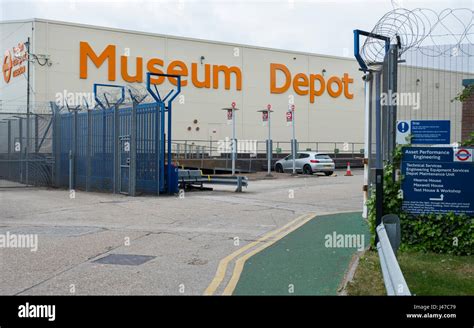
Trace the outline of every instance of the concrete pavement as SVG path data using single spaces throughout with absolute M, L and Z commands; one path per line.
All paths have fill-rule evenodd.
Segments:
M 184 198 L 147 196 L 134 198 L 111 194 L 76 192 L 76 199 L 70 199 L 68 191 L 63 190 L 28 188 L 0 189 L 0 234 L 33 234 L 38 236 L 38 250 L 33 252 L 25 248 L 0 248 L 0 294 L 24 294 L 28 295 L 49 294 L 62 295 L 117 294 L 202 295 L 213 280 L 221 260 L 245 246 L 309 213 L 320 215 L 338 212 L 360 211 L 362 202 L 362 171 L 354 171 L 355 177 L 344 177 L 340 170 L 337 177 L 313 176 L 284 177 L 279 179 L 251 181 L 247 190 L 239 194 L 234 193 L 232 188 L 223 186 L 211 191 L 187 192 Z M 148 255 L 154 258 L 138 266 L 128 265 L 100 264 L 94 261 L 110 254 Z M 231 275 L 231 263 L 215 293 L 221 292 Z

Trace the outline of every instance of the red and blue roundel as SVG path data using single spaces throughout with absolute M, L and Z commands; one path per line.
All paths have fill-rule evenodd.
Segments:
M 472 151 L 468 149 L 463 149 L 460 149 L 455 152 L 454 153 L 454 161 L 457 162 L 472 162 Z

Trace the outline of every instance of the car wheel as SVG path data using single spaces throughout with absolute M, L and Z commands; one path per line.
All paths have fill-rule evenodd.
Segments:
M 303 173 L 308 175 L 312 175 L 313 173 L 313 172 L 310 166 L 309 165 L 305 165 L 303 168 Z
M 276 172 L 279 173 L 283 173 L 283 168 L 281 164 L 277 164 L 275 168 Z
M 329 172 L 325 172 L 323 173 L 327 176 L 331 176 L 333 173 L 333 171 L 327 171 Z

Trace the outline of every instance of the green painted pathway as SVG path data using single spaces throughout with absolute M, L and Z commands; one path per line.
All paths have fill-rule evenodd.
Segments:
M 325 245 L 327 241 L 326 235 L 342 234 L 359 235 L 359 241 L 364 241 L 364 248 L 369 242 L 369 233 L 367 225 L 359 212 L 318 216 L 266 249 L 250 258 L 246 262 L 242 273 L 233 295 L 336 295 L 339 286 L 349 265 L 352 256 L 357 252 L 357 248 L 339 247 L 329 248 Z M 347 243 L 343 246 L 351 245 Z

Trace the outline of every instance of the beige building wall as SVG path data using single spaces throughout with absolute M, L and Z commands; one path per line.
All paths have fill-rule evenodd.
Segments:
M 120 56 L 128 53 L 128 73 L 133 76 L 136 71 L 136 56 L 143 57 L 143 70 L 145 76 L 147 60 L 157 58 L 164 60 L 164 72 L 171 61 L 178 60 L 186 64 L 190 75 L 192 63 L 197 63 L 199 80 L 203 80 L 205 65 L 222 65 L 239 67 L 242 75 L 242 90 L 236 90 L 236 78 L 232 76 L 230 90 L 224 89 L 222 74 L 218 89 L 196 88 L 191 81 L 191 76 L 187 77 L 188 85 L 182 88 L 181 98 L 175 101 L 173 109 L 173 138 L 177 140 L 190 139 L 205 140 L 209 139 L 218 140 L 231 136 L 231 126 L 227 124 L 226 115 L 221 109 L 235 101 L 240 110 L 237 114 L 237 139 L 264 140 L 267 136 L 267 128 L 262 126 L 260 110 L 272 104 L 272 138 L 278 141 L 288 141 L 291 137 L 291 128 L 286 124 L 285 116 L 290 100 L 295 102 L 296 137 L 301 141 L 316 142 L 363 142 L 364 116 L 364 85 L 356 61 L 350 58 L 343 58 L 233 44 L 181 38 L 168 36 L 43 20 L 33 20 L 13 23 L 0 23 L 3 51 L 26 39 L 30 32 L 32 36 L 32 51 L 36 54 L 48 56 L 52 65 L 41 66 L 35 63 L 32 72 L 32 105 L 39 111 L 48 109 L 48 102 L 67 92 L 80 93 L 92 93 L 93 83 L 127 84 L 120 76 Z M 421 106 L 419 110 L 401 106 L 399 110 L 399 119 L 452 119 L 452 141 L 460 139 L 460 105 L 450 101 L 462 89 L 461 81 L 467 74 L 427 69 L 409 68 L 401 65 L 399 77 L 400 91 L 421 93 Z M 292 86 L 284 93 L 276 94 L 270 91 L 270 63 L 283 64 L 288 68 L 293 78 L 297 73 L 324 75 L 326 81 L 332 76 L 342 77 L 346 72 L 353 80 L 349 87 L 354 99 L 347 99 L 344 94 L 334 99 L 326 91 L 311 104 L 309 96 L 296 94 Z M 98 69 L 89 59 L 87 79 L 81 79 L 79 73 L 80 41 L 86 41 L 98 55 L 110 44 L 116 45 L 116 64 L 117 80 L 113 82 L 107 80 L 107 61 Z M 0 111 L 13 110 L 24 111 L 26 78 L 22 76 L 7 84 L 1 78 L 0 87 L 0 98 L 4 105 Z M 279 71 L 275 78 L 278 87 L 284 83 L 284 75 Z M 158 88 L 165 94 L 171 86 L 167 82 Z
M 227 124 L 225 112 L 220 110 L 235 101 L 240 110 L 237 114 L 237 138 L 242 139 L 253 139 L 264 140 L 268 132 L 262 125 L 260 110 L 271 104 L 274 111 L 272 115 L 273 139 L 283 141 L 291 139 L 291 128 L 286 125 L 285 115 L 289 101 L 293 99 L 296 106 L 295 120 L 298 139 L 302 141 L 324 141 L 361 142 L 363 138 L 364 89 L 357 63 L 349 58 L 341 58 L 246 46 L 180 38 L 41 20 L 34 20 L 34 53 L 49 55 L 52 65 L 41 67 L 35 63 L 34 100 L 36 104 L 44 104 L 55 99 L 58 93 L 71 92 L 92 92 L 92 83 L 126 84 L 120 76 L 120 55 L 129 52 L 129 74 L 133 75 L 136 69 L 135 60 L 137 56 L 143 57 L 144 67 L 150 58 L 163 58 L 165 69 L 172 60 L 183 60 L 191 74 L 191 63 L 198 63 L 199 79 L 204 79 L 204 64 L 234 66 L 242 71 L 242 90 L 236 90 L 235 78 L 233 76 L 230 90 L 225 90 L 221 74 L 219 90 L 194 88 L 188 76 L 188 85 L 182 89 L 183 103 L 174 102 L 173 139 L 221 139 L 231 136 L 231 127 Z M 346 99 L 343 94 L 337 98 L 330 97 L 327 92 L 310 103 L 308 96 L 297 95 L 291 86 L 286 93 L 274 94 L 270 92 L 270 63 L 284 64 L 289 69 L 293 78 L 297 73 L 312 74 L 324 74 L 326 79 L 332 76 L 342 77 L 345 72 L 355 81 L 348 88 L 354 95 L 353 99 Z M 116 44 L 117 58 L 117 79 L 114 83 L 107 80 L 107 62 L 97 69 L 89 60 L 87 79 L 79 79 L 79 44 L 82 40 L 88 42 L 98 55 L 109 44 Z M 277 72 L 277 86 L 284 83 L 283 73 Z M 170 86 L 162 85 L 163 92 Z M 200 56 L 205 57 L 201 66 Z M 5 92 L 10 93 L 11 85 Z M 191 125 L 192 131 L 186 130 Z

